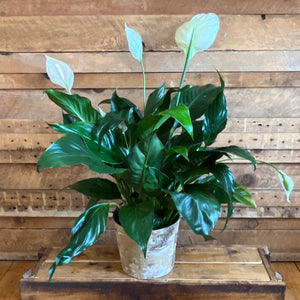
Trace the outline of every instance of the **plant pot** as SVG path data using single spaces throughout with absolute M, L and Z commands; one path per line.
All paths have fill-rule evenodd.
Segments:
M 180 217 L 176 222 L 168 227 L 163 228 L 161 229 L 153 230 L 147 245 L 146 259 L 141 250 L 135 241 L 134 241 L 127 235 L 122 227 L 115 221 L 117 239 L 122 267 L 125 273 L 135 278 L 142 279 L 148 279 L 161 277 L 169 273 L 174 268 L 175 254 Z

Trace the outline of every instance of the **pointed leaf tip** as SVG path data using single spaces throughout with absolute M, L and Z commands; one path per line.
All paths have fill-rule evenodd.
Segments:
M 143 47 L 141 36 L 135 31 L 126 25 L 126 22 L 125 25 L 125 30 L 128 43 L 130 52 L 131 52 L 132 56 L 140 62 L 142 61 Z
M 294 186 L 294 183 L 290 177 L 282 171 L 280 170 L 278 170 L 278 175 L 283 188 L 286 194 L 287 200 L 289 203 L 290 201 L 290 199 L 289 198 Z
M 61 61 L 45 55 L 46 59 L 46 67 L 47 73 L 50 79 L 53 83 L 65 88 L 68 93 L 71 94 L 71 90 L 73 86 L 74 80 L 74 74 L 72 70 L 69 65 Z

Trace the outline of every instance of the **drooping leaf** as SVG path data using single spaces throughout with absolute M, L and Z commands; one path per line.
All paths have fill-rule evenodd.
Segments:
M 137 243 L 141 249 L 145 257 L 146 257 L 147 248 L 147 244 L 153 228 L 154 208 L 154 204 L 152 200 L 148 200 L 140 203 L 134 206 L 130 205 L 122 206 L 119 212 L 119 219 L 121 224 L 127 235 Z
M 241 158 L 245 159 L 249 161 L 253 164 L 254 168 L 256 168 L 256 165 L 257 163 L 254 157 L 246 150 L 237 146 L 236 146 L 232 145 L 234 146 L 222 147 L 217 148 L 213 151 L 216 151 L 224 153 L 230 153 L 235 155 Z
M 223 187 L 223 188 L 230 197 L 233 194 L 234 190 L 233 186 L 234 178 L 234 177 L 229 167 L 224 164 L 220 163 L 217 163 L 216 165 L 210 168 L 210 170 Z
M 200 191 L 195 190 L 188 193 L 184 193 L 170 192 L 171 195 L 176 207 L 189 226 L 195 234 L 208 235 L 212 231 L 219 217 L 220 213 L 220 205 L 214 198 L 214 197 Z
M 51 100 L 57 105 L 79 121 L 86 122 L 94 122 L 98 121 L 101 117 L 100 113 L 92 107 L 90 100 L 84 97 L 77 95 L 69 95 L 62 92 L 50 89 L 45 91 L 49 98 Z
M 210 104 L 207 111 L 205 113 L 203 117 L 203 129 L 202 127 L 203 135 L 203 139 L 205 143 L 206 147 L 212 144 L 215 140 L 218 134 L 226 127 L 227 119 L 227 108 L 226 99 L 223 93 L 220 93 L 217 99 Z
M 57 266 L 59 266 L 70 263 L 73 257 L 76 256 L 94 244 L 99 238 L 101 234 L 105 231 L 107 223 L 109 208 L 110 204 L 106 203 L 102 203 L 93 206 L 80 215 L 72 228 L 70 241 L 66 248 L 64 249 L 58 254 L 54 263 L 51 267 L 49 271 L 50 279 L 51 280 Z
M 49 168 L 53 168 L 69 166 L 80 164 L 88 166 L 91 170 L 97 172 L 101 174 L 115 174 L 124 172 L 126 170 L 119 168 L 113 168 L 103 162 L 99 154 L 96 153 L 86 146 L 86 144 L 78 135 L 72 134 L 68 134 L 61 138 L 48 147 L 46 151 L 42 154 L 38 162 L 37 166 L 38 170 Z
M 283 188 L 286 194 L 287 200 L 289 202 L 290 202 L 289 198 L 294 186 L 293 180 L 286 174 L 281 170 L 278 170 L 278 175 Z
M 50 79 L 53 83 L 65 88 L 68 93 L 71 94 L 71 90 L 73 86 L 74 80 L 74 74 L 70 66 L 63 62 L 59 60 L 53 58 L 46 55 L 46 67 L 47 73 Z
M 98 199 L 120 199 L 121 197 L 117 185 L 113 182 L 107 179 L 101 178 L 91 178 L 80 181 L 79 181 L 69 186 L 69 188 L 70 188 L 79 192 L 87 196 Z
M 175 39 L 177 44 L 179 48 L 183 50 L 186 56 L 187 56 L 190 47 L 190 59 L 198 52 L 206 50 L 213 44 L 218 33 L 220 24 L 218 16 L 212 13 L 208 14 L 199 14 L 195 16 L 189 21 L 180 26 L 177 30 L 175 35 Z
M 234 186 L 233 200 L 236 202 L 249 206 L 256 208 L 257 208 L 255 201 L 252 195 L 246 187 L 236 182 L 234 182 L 233 188 Z
M 129 47 L 129 49 L 133 57 L 140 62 L 142 61 L 143 47 L 141 36 L 135 31 L 129 27 L 125 24 L 125 30 Z

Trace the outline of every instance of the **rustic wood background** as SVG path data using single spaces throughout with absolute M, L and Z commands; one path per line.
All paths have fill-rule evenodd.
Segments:
M 185 57 L 178 51 L 174 39 L 174 33 L 178 26 L 197 13 L 215 12 L 219 15 L 221 23 L 220 32 L 213 46 L 205 53 L 197 54 L 190 65 L 186 80 L 190 84 L 218 83 L 217 68 L 225 79 L 230 118 L 227 128 L 218 141 L 218 146 L 235 144 L 248 148 L 256 158 L 271 162 L 291 176 L 296 184 L 290 204 L 286 202 L 276 173 L 266 166 L 259 166 L 255 174 L 250 165 L 235 162 L 232 166 L 237 180 L 249 187 L 257 200 L 258 210 L 238 206 L 226 232 L 222 232 L 223 219 L 217 225 L 214 235 L 219 243 L 230 244 L 268 245 L 273 260 L 300 260 L 300 99 L 300 4 L 298 0 L 187 0 L 183 1 L 167 0 L 124 1 L 68 0 L 63 1 L 53 0 L 1 0 L 0 5 L 0 248 L 0 259 L 23 259 L 36 257 L 39 247 L 64 246 L 68 242 L 70 229 L 75 219 L 83 210 L 87 199 L 78 193 L 61 189 L 78 180 L 92 176 L 92 172 L 81 166 L 36 172 L 36 163 L 43 150 L 59 137 L 46 123 L 60 120 L 61 112 L 43 93 L 44 89 L 54 87 L 46 76 L 44 53 L 68 63 L 76 73 L 74 91 L 90 98 L 94 105 L 111 96 L 114 88 L 119 87 L 119 93 L 134 100 L 138 106 L 142 106 L 142 78 L 139 65 L 129 54 L 124 29 L 125 22 L 141 34 L 145 49 L 144 59 L 148 92 L 165 82 L 170 87 L 178 86 Z M 179 238 L 180 245 L 202 243 L 202 238 L 194 235 L 182 223 Z M 114 243 L 116 239 L 110 222 L 109 229 L 102 239 L 102 243 Z

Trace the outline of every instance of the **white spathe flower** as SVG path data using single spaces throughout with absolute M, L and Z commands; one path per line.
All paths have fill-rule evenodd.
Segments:
M 131 52 L 132 56 L 140 62 L 142 61 L 143 47 L 142 41 L 141 37 L 137 32 L 130 28 L 125 24 L 125 30 L 128 43 L 130 52 Z
M 290 196 L 291 191 L 293 190 L 294 184 L 291 178 L 281 170 L 278 170 L 278 173 L 281 184 L 285 192 L 287 197 L 287 201 L 290 202 L 289 198 Z
M 74 74 L 72 70 L 69 65 L 59 60 L 53 58 L 46 55 L 46 67 L 47 73 L 50 79 L 53 83 L 65 88 L 68 93 L 71 94 L 71 90 L 73 86 L 74 80 Z
M 177 30 L 175 35 L 175 39 L 177 44 L 179 48 L 183 50 L 186 56 L 188 55 L 189 47 L 191 47 L 190 52 L 190 59 L 198 52 L 204 51 L 208 49 L 212 45 L 216 38 L 217 34 L 219 30 L 220 22 L 218 16 L 213 13 L 207 14 L 199 14 L 195 16 L 189 21 L 180 26 Z

